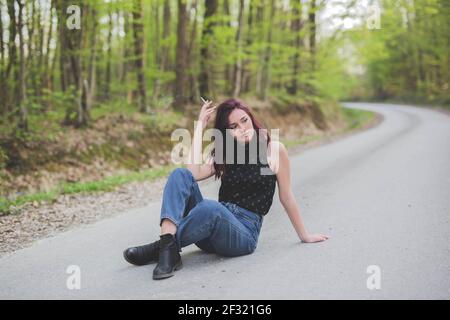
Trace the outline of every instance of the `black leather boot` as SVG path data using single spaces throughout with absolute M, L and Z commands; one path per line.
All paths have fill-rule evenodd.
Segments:
M 165 234 L 160 236 L 160 243 L 159 260 L 157 265 L 153 271 L 153 280 L 164 279 L 173 276 L 175 271 L 182 268 L 182 264 L 181 257 L 179 253 L 177 244 L 174 235 L 170 234 Z
M 159 258 L 160 240 L 155 241 L 155 242 L 148 244 L 136 247 L 132 247 L 127 249 L 122 253 L 126 261 L 132 264 L 139 266 L 145 265 L 153 262 L 157 262 Z

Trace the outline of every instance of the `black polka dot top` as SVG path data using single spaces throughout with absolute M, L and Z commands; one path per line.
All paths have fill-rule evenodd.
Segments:
M 271 207 L 275 190 L 276 180 L 276 176 L 267 163 L 267 143 L 263 140 L 260 154 L 257 153 L 260 148 L 258 142 L 259 138 L 257 132 L 254 132 L 251 141 L 247 143 L 239 142 L 235 142 L 234 162 L 225 161 L 225 169 L 224 173 L 221 177 L 221 183 L 218 200 L 234 203 L 243 208 L 262 215 L 266 215 Z M 256 142 L 251 147 L 250 142 L 251 142 Z M 261 164 L 261 158 L 266 160 Z M 242 150 L 238 154 L 236 150 Z M 245 150 L 245 160 L 243 155 Z

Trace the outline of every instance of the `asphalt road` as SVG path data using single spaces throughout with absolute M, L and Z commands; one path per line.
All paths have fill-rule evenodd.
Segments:
M 184 267 L 168 280 L 152 281 L 153 265 L 134 267 L 122 260 L 122 251 L 127 247 L 153 241 L 158 237 L 159 202 L 42 240 L 30 247 L 2 257 L 0 261 L 0 298 L 5 299 L 179 299 L 450 299 L 450 117 L 440 112 L 418 107 L 359 103 L 346 106 L 374 111 L 384 116 L 384 121 L 378 126 L 334 142 L 291 156 L 293 190 L 309 231 L 329 234 L 332 238 L 324 243 L 306 244 L 300 243 L 276 194 L 273 205 L 264 222 L 257 250 L 252 255 L 234 258 L 227 258 L 204 253 L 194 246 L 184 248 L 182 256 Z M 219 183 L 200 185 L 205 198 L 217 199 Z M 69 289 L 67 285 L 68 277 L 73 280 L 79 274 L 80 289 Z M 67 274 L 70 265 L 76 265 L 75 273 Z M 376 288 L 366 285 L 369 276 L 372 284 L 377 284 Z

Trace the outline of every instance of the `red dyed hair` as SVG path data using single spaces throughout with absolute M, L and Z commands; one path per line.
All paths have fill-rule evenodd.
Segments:
M 250 110 L 241 100 L 232 98 L 226 100 L 220 104 L 217 108 L 215 121 L 214 128 L 219 130 L 224 138 L 226 137 L 226 131 L 229 127 L 229 116 L 234 109 L 240 109 L 247 113 L 250 118 L 252 122 L 255 132 L 259 137 L 259 131 L 266 128 L 256 119 Z M 215 160 L 213 164 L 215 169 L 215 178 L 218 179 L 225 173 L 225 152 L 223 152 L 222 164 L 218 164 Z M 215 140 L 215 147 L 212 151 L 211 154 L 214 158 L 215 154 L 215 148 L 220 147 L 225 151 L 225 139 L 222 139 L 222 146 L 217 145 L 219 142 Z M 268 145 L 270 141 L 270 135 L 266 129 L 266 135 L 267 145 Z

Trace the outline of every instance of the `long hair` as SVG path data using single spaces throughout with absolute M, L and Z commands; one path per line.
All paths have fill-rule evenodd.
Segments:
M 254 134 L 259 135 L 260 130 L 264 129 L 266 134 L 264 138 L 267 140 L 267 147 L 270 142 L 270 136 L 268 132 L 264 127 L 254 116 L 250 110 L 241 100 L 232 98 L 226 100 L 220 104 L 217 108 L 216 116 L 215 121 L 214 128 L 220 131 L 224 139 L 215 139 L 214 144 L 214 148 L 211 152 L 211 154 L 215 159 L 215 152 L 216 148 L 221 148 L 223 156 L 221 163 L 217 163 L 214 159 L 213 165 L 215 169 L 215 179 L 219 179 L 225 172 L 225 157 L 226 159 L 225 150 L 225 139 L 227 134 L 226 129 L 229 128 L 229 116 L 234 109 L 240 109 L 247 113 L 251 120 L 253 125 L 253 129 L 255 130 Z M 220 142 L 223 145 L 219 145 Z

